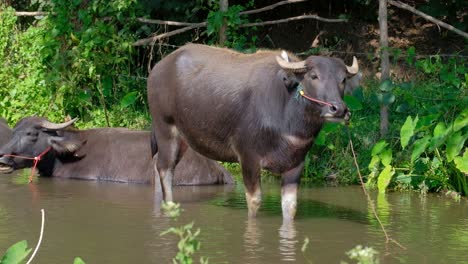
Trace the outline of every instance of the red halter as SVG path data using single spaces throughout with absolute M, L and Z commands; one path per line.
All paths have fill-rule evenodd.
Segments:
M 51 149 L 50 145 L 49 147 L 37 156 L 35 157 L 28 157 L 9 154 L 7 154 L 2 156 L 12 157 L 29 160 L 34 160 L 34 163 L 29 180 L 28 182 L 30 183 L 32 182 L 34 173 L 37 167 L 37 165 L 44 155 L 48 153 Z

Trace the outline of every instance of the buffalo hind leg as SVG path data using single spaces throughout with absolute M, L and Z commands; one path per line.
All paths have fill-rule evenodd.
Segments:
M 157 141 L 158 147 L 158 156 L 156 162 L 156 168 L 159 174 L 163 195 L 164 200 L 167 202 L 173 202 L 172 188 L 173 176 L 175 167 L 177 164 L 177 160 L 179 156 L 180 144 L 176 127 L 168 124 L 164 124 L 158 127 L 162 130 L 155 130 L 156 134 Z
M 281 202 L 282 208 L 283 220 L 289 221 L 294 219 L 296 213 L 297 207 L 297 192 L 303 167 L 303 162 L 300 165 L 288 171 L 282 173 L 281 194 L 282 198 Z
M 251 162 L 247 161 L 248 162 L 241 162 L 242 172 L 244 182 L 246 198 L 248 209 L 248 217 L 256 217 L 257 212 L 260 206 L 262 201 L 261 188 L 260 169 L 259 165 L 255 162 Z

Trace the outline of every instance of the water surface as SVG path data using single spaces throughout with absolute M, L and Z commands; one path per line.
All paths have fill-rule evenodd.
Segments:
M 33 263 L 72 263 L 75 256 L 79 256 L 89 263 L 171 263 L 171 258 L 175 255 L 177 239 L 172 235 L 160 236 L 160 233 L 172 226 L 180 226 L 194 221 L 196 227 L 202 228 L 200 238 L 202 249 L 197 256 L 209 257 L 211 263 L 338 263 L 342 260 L 349 261 L 344 253 L 359 244 L 373 247 L 380 252 L 380 263 L 468 263 L 468 204 L 466 200 L 457 202 L 440 195 L 422 196 L 416 193 L 391 193 L 384 196 L 373 195 L 381 219 L 390 235 L 408 248 L 404 251 L 394 244 L 386 244 L 380 228 L 372 215 L 360 187 L 300 187 L 298 217 L 292 224 L 282 224 L 279 183 L 267 178 L 263 183 L 263 205 L 257 219 L 248 220 L 242 184 L 226 186 L 177 187 L 174 191 L 175 199 L 181 203 L 184 210 L 180 218 L 175 220 L 162 216 L 153 196 L 152 186 L 118 183 L 52 179 L 44 178 L 34 185 L 20 185 L 12 183 L 11 176 L 0 177 L 0 251 L 4 250 L 16 242 L 26 238 L 30 247 L 34 247 L 38 240 L 40 225 L 40 209 L 44 208 L 46 212 L 46 223 L 43 243 Z M 302 254 L 301 249 L 305 236 L 311 240 L 306 252 Z

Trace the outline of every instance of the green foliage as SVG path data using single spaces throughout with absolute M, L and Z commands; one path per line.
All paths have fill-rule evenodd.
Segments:
M 193 255 L 199 250 L 201 245 L 198 239 L 200 233 L 200 229 L 193 231 L 193 227 L 194 223 L 192 223 L 178 227 L 171 227 L 165 231 L 161 233 L 161 236 L 169 234 L 173 234 L 179 236 L 179 241 L 177 245 L 178 249 L 178 252 L 173 260 L 173 263 L 185 264 L 189 264 L 193 263 Z M 166 215 L 172 218 L 176 218 L 180 216 L 181 211 L 180 204 L 172 202 L 162 202 L 162 208 Z M 201 258 L 199 263 L 208 263 L 208 260 Z
M 361 245 L 357 245 L 356 247 L 345 253 L 351 259 L 356 261 L 356 263 L 361 264 L 377 264 L 379 263 L 378 256 L 378 251 L 375 250 L 371 247 L 362 247 Z
M 27 242 L 28 241 L 25 240 L 18 242 L 10 247 L 6 252 L 0 262 L 0 263 L 5 264 L 18 264 L 23 263 L 32 250 L 27 248 Z

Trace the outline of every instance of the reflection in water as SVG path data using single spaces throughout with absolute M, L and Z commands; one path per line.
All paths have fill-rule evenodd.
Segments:
M 279 250 L 282 257 L 282 260 L 287 261 L 296 261 L 296 250 L 298 242 L 296 238 L 297 232 L 294 221 L 283 221 L 282 225 L 279 229 Z
M 246 227 L 244 235 L 244 241 L 243 246 L 246 253 L 245 258 L 246 258 L 245 263 L 255 263 L 259 256 L 259 252 L 263 251 L 265 249 L 261 243 L 262 234 L 260 229 L 258 227 L 257 218 L 251 218 L 246 220 Z

